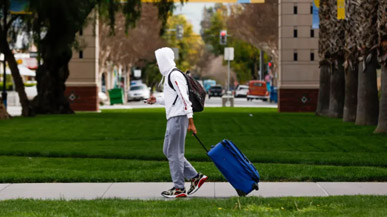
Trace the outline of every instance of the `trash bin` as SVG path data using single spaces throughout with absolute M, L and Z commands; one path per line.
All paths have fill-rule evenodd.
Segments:
M 278 101 L 278 88 L 273 86 L 271 86 L 270 97 L 270 101 L 273 102 L 277 103 Z
M 123 101 L 124 92 L 123 94 L 123 89 L 119 88 L 116 88 L 112 89 L 108 91 L 109 93 L 110 103 L 111 105 L 116 104 L 123 104 L 124 100 Z

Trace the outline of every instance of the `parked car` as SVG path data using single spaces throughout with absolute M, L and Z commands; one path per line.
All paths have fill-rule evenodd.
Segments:
M 99 92 L 98 95 L 100 105 L 105 105 L 109 104 L 109 100 L 107 95 L 103 92 Z
M 245 85 L 240 85 L 235 89 L 234 94 L 234 96 L 237 97 L 246 97 L 249 89 L 249 86 Z
M 247 100 L 260 99 L 264 101 L 266 101 L 270 98 L 269 93 L 266 86 L 266 82 L 265 81 L 257 80 L 251 80 L 253 81 L 249 81 L 249 89 L 247 95 Z
M 209 88 L 212 86 L 216 85 L 216 81 L 214 80 L 208 79 L 203 81 L 203 86 L 206 92 L 208 93 Z
M 215 86 L 211 86 L 208 90 L 208 94 L 209 98 L 212 96 L 217 96 L 222 97 L 223 93 L 222 87 L 219 85 L 213 85 Z
M 139 84 L 141 85 L 137 85 L 131 86 L 129 91 L 128 92 L 128 101 L 137 100 L 142 100 L 146 99 L 150 97 L 150 91 L 148 87 L 144 84 Z

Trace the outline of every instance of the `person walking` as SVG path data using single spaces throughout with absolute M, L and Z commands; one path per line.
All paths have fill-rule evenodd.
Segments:
M 161 85 L 164 79 L 164 89 L 162 97 L 157 97 L 151 96 L 145 103 L 152 104 L 157 103 L 165 106 L 167 123 L 163 147 L 163 154 L 168 158 L 170 172 L 174 187 L 162 192 L 161 195 L 167 198 L 187 197 L 187 195 L 191 195 L 197 191 L 208 178 L 206 175 L 197 172 L 184 156 L 185 146 L 185 141 L 187 130 L 195 134 L 197 133 L 193 118 L 192 104 L 189 99 L 188 92 L 188 86 L 187 81 L 183 74 L 177 69 L 174 60 L 174 51 L 170 48 L 165 47 L 156 50 L 155 53 L 158 67 L 163 77 L 160 83 Z M 184 184 L 186 179 L 191 180 L 191 185 L 187 193 Z M 168 84 L 168 78 L 172 84 L 173 88 Z

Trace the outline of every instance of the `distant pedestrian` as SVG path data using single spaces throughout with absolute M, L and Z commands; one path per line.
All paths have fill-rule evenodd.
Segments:
M 174 60 L 174 51 L 170 48 L 161 48 L 155 51 L 155 55 L 160 72 L 163 76 L 164 84 L 164 90 L 163 97 L 155 97 L 151 96 L 146 102 L 150 104 L 158 103 L 159 104 L 165 105 L 166 112 L 167 124 L 163 148 L 163 152 L 168 159 L 171 176 L 174 186 L 170 189 L 161 193 L 166 198 L 186 197 L 196 192 L 207 179 L 207 176 L 197 172 L 193 166 L 188 162 L 184 155 L 185 147 L 185 141 L 187 130 L 196 134 L 197 132 L 193 119 L 192 103 L 190 102 L 188 94 L 188 85 L 186 79 L 182 73 L 177 70 Z M 191 181 L 190 190 L 186 191 L 184 184 L 185 178 Z M 172 89 L 168 83 L 169 78 L 173 87 Z

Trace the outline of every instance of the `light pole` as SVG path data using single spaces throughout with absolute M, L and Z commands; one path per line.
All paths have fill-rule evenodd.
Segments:
M 260 67 L 259 80 L 262 80 L 263 72 L 264 68 L 263 65 L 264 59 L 263 57 L 264 53 L 262 49 L 260 49 Z
M 227 78 L 228 76 L 227 89 L 227 94 L 230 90 L 230 60 L 231 62 L 234 58 L 234 48 L 232 47 L 226 47 L 224 50 L 224 59 L 228 61 L 228 73 Z

